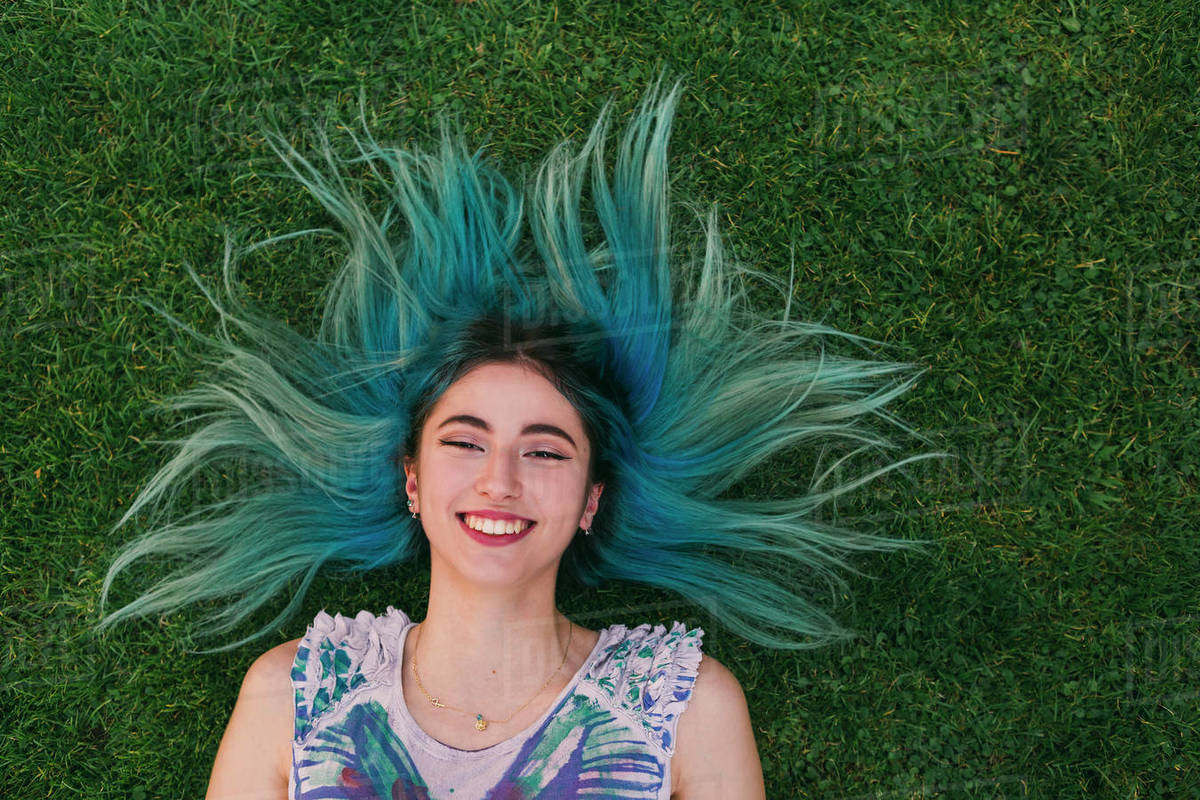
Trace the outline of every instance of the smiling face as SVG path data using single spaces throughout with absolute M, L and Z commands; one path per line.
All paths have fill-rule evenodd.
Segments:
M 531 366 L 515 363 L 491 363 L 476 367 L 450 386 L 433 406 L 422 428 L 415 459 L 405 460 L 406 490 L 430 543 L 432 570 L 449 570 L 458 578 L 493 586 L 546 580 L 552 588 L 561 556 L 580 528 L 590 528 L 602 487 L 589 481 L 590 445 L 579 413 L 551 382 Z

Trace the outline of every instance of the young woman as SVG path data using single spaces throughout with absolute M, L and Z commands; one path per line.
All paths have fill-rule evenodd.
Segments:
M 351 249 L 313 341 L 258 316 L 231 297 L 218 305 L 226 324 L 222 377 L 185 397 L 183 407 L 204 409 L 204 422 L 131 507 L 126 519 L 171 497 L 173 488 L 207 465 L 242 457 L 273 468 L 279 479 L 153 530 L 119 555 L 104 586 L 133 560 L 159 552 L 195 556 L 179 573 L 103 621 L 170 610 L 201 599 L 237 597 L 213 619 L 213 630 L 227 630 L 298 577 L 301 588 L 279 619 L 291 613 L 317 569 L 329 563 L 367 570 L 429 551 L 428 613 L 418 625 L 400 611 L 316 616 L 305 636 L 269 650 L 250 667 L 214 764 L 208 797 L 318 798 L 762 797 L 763 780 L 746 703 L 736 678 L 701 650 L 702 630 L 614 624 L 596 632 L 570 622 L 554 605 L 560 574 L 591 584 L 616 578 L 674 590 L 709 610 L 733 631 L 768 647 L 806 646 L 837 629 L 793 587 L 814 574 L 832 578 L 847 550 L 900 546 L 898 542 L 844 531 L 812 519 L 815 508 L 879 473 L 821 490 L 831 468 L 800 498 L 750 502 L 721 496 L 758 463 L 794 445 L 885 444 L 860 423 L 912 384 L 906 365 L 827 356 L 819 338 L 840 333 L 818 325 L 753 317 L 735 289 L 709 217 L 702 260 L 689 284 L 672 273 L 665 163 L 676 89 L 651 92 L 626 129 L 610 176 L 604 160 L 607 109 L 578 154 L 562 144 L 547 158 L 531 187 L 528 233 L 522 197 L 507 180 L 446 136 L 438 155 L 421 155 L 360 141 L 361 160 L 384 184 L 390 200 L 379 218 L 349 187 L 332 157 L 324 173 L 285 145 L 279 149 L 295 173 L 338 220 Z M 580 212 L 586 187 L 593 213 Z
M 535 342 L 506 359 L 476 365 L 452 384 L 415 428 L 417 445 L 405 464 L 405 491 L 429 541 L 431 576 L 428 612 L 419 626 L 393 611 L 387 619 L 319 620 L 306 642 L 296 640 L 269 651 L 250 669 L 214 766 L 208 797 L 244 797 L 253 789 L 263 797 L 574 797 L 586 790 L 610 797 L 689 797 L 762 797 L 762 778 L 746 704 L 736 679 L 716 661 L 699 655 L 699 632 L 608 629 L 600 633 L 574 625 L 555 609 L 555 588 L 561 556 L 576 536 L 589 536 L 604 490 L 593 472 L 593 447 L 581 415 L 561 393 Z M 348 711 L 331 710 L 295 740 L 297 694 L 309 695 L 313 682 L 334 694 L 355 694 Z M 324 642 L 349 655 L 351 671 L 377 653 L 378 663 L 362 670 L 363 686 L 343 691 L 311 664 Z M 634 688 L 669 670 L 660 696 L 646 709 L 605 696 L 603 680 Z M 654 658 L 633 659 L 630 644 L 654 648 Z M 301 664 L 294 693 L 291 678 L 296 663 Z

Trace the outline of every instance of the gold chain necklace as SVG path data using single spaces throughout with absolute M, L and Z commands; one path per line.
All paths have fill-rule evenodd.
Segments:
M 501 724 L 507 723 L 514 716 L 523 709 L 544 690 L 561 670 L 567 659 L 573 635 L 574 624 L 571 624 L 567 644 L 564 650 L 562 661 L 533 695 L 527 700 L 503 719 L 488 720 L 480 713 L 474 713 L 475 721 L 474 726 L 476 730 L 482 732 L 492 723 Z M 417 650 L 421 638 L 418 630 L 418 638 L 410 661 L 412 672 L 418 688 L 428 701 L 435 707 L 450 710 L 469 715 L 472 712 L 449 705 L 430 695 L 423 685 L 417 667 Z

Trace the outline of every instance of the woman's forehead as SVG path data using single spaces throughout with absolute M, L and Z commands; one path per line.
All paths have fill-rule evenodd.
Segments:
M 534 366 L 520 363 L 499 362 L 486 364 L 473 368 L 453 383 L 436 403 L 431 414 L 431 420 L 435 426 L 443 419 L 460 414 L 467 413 L 497 425 L 510 424 L 522 427 L 527 424 L 550 421 L 564 427 L 569 424 L 575 432 L 583 433 L 583 422 L 578 412 L 569 401 L 542 372 Z

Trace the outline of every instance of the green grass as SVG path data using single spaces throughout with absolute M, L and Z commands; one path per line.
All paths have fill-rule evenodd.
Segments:
M 98 640 L 89 635 L 105 564 L 130 532 L 109 529 L 162 456 L 170 421 L 152 408 L 202 374 L 197 347 L 138 302 L 151 301 L 202 327 L 214 322 L 183 266 L 214 276 L 226 229 L 248 240 L 327 222 L 312 200 L 279 176 L 256 131 L 265 119 L 285 120 L 301 143 L 307 119 L 354 119 L 360 98 L 375 134 L 395 142 L 422 141 L 444 109 L 509 167 L 530 162 L 562 136 L 581 133 L 610 94 L 625 112 L 661 68 L 688 78 L 672 148 L 678 197 L 719 203 L 733 254 L 784 279 L 795 256 L 792 311 L 890 343 L 893 353 L 931 368 L 896 413 L 960 458 L 882 483 L 839 511 L 895 534 L 933 540 L 929 554 L 869 558 L 836 614 L 861 637 L 845 645 L 799 654 L 764 652 L 671 598 L 612 590 L 562 600 L 586 624 L 680 618 L 707 626 L 706 650 L 728 664 L 746 686 L 771 797 L 1200 797 L 1200 579 L 1197 382 L 1200 132 L 1200 13 L 1193 3 L 765 3 L 748 12 L 731 3 L 433 3 L 414 10 L 402 4 L 272 3 L 123 4 L 90 0 L 78 4 L 12 3 L 0 10 L 0 320 L 5 430 L 0 443 L 0 659 L 0 797 L 198 798 L 246 666 L 268 645 L 299 635 L 316 610 L 421 609 L 423 576 L 411 567 L 361 579 L 326 578 L 313 588 L 300 616 L 274 639 L 214 657 L 187 654 L 187 617 L 149 621 Z M 336 253 L 315 241 L 264 253 L 246 265 L 245 282 L 261 305 L 311 331 Z M 805 476 L 784 464 L 747 491 L 799 488 Z M 751 289 L 762 310 L 777 313 L 785 298 L 765 283 Z M 145 585 L 124 581 L 118 601 Z

